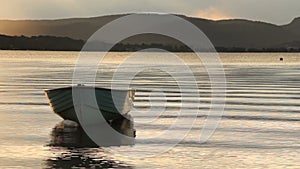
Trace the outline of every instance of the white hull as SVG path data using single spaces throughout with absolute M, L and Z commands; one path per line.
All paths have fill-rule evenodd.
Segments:
M 66 120 L 71 120 L 80 123 L 80 121 L 86 124 L 90 124 L 99 123 L 100 119 L 108 121 L 120 118 L 128 113 L 131 109 L 135 91 L 133 90 L 115 90 L 103 88 L 95 88 L 83 86 L 75 86 L 73 87 L 69 87 L 50 90 L 46 90 L 45 92 L 49 100 L 51 106 L 54 112 Z M 98 113 L 101 112 L 101 114 Z

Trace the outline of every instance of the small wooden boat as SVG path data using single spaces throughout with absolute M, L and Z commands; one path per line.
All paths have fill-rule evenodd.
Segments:
M 45 90 L 45 93 L 49 100 L 50 105 L 52 109 L 55 113 L 61 117 L 66 120 L 71 120 L 76 122 L 80 124 L 80 121 L 88 122 L 88 124 L 99 123 L 99 119 L 109 121 L 121 118 L 125 115 L 131 110 L 133 103 L 135 92 L 135 90 L 130 89 L 126 90 L 118 89 L 111 89 L 78 85 L 79 86 L 74 86 L 49 90 Z M 103 115 L 100 119 L 99 111 Z

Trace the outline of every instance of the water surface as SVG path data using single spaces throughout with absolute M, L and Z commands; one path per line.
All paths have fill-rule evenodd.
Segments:
M 0 51 L 0 168 L 63 168 L 78 167 L 111 168 L 240 168 L 300 168 L 300 77 L 300 54 L 237 53 L 219 54 L 223 62 L 227 80 L 227 98 L 225 110 L 223 117 L 216 132 L 208 142 L 203 144 L 198 143 L 200 131 L 210 104 L 210 86 L 209 79 L 203 65 L 196 63 L 194 55 L 189 53 L 183 53 L 177 54 L 188 62 L 195 74 L 201 97 L 197 97 L 192 93 L 187 93 L 189 106 L 192 107 L 200 101 L 199 115 L 187 137 L 173 148 L 166 152 L 150 158 L 136 159 L 121 157 L 112 152 L 129 152 L 136 155 L 140 153 L 145 154 L 154 147 L 170 147 L 175 135 L 156 139 L 150 138 L 162 133 L 178 118 L 177 112 L 180 107 L 180 95 L 175 81 L 166 73 L 155 69 L 142 71 L 133 81 L 131 86 L 137 89 L 135 106 L 139 111 L 133 113 L 137 134 L 135 146 L 127 146 L 103 148 L 77 148 L 65 146 L 50 146 L 52 130 L 61 120 L 58 116 L 52 113 L 42 90 L 71 85 L 73 69 L 77 58 L 78 52 L 45 52 L 23 51 Z M 109 87 L 111 77 L 116 67 L 129 53 L 111 53 L 100 68 L 96 82 L 98 86 Z M 167 110 L 160 113 L 159 118 L 156 119 L 157 114 L 146 113 L 149 108 L 149 95 L 152 100 L 152 106 L 158 108 L 162 106 L 163 101 L 159 94 L 151 93 L 154 89 L 167 92 Z M 188 122 L 194 117 L 196 112 L 192 110 L 181 115 Z M 188 130 L 184 124 L 175 129 L 179 132 Z M 157 57 L 163 57 L 164 53 L 151 53 Z M 280 56 L 284 58 L 283 62 L 279 61 Z M 176 65 L 164 65 L 170 66 L 176 69 Z M 124 68 L 124 72 L 132 70 Z

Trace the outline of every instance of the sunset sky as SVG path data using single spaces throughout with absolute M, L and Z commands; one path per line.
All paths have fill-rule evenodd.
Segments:
M 171 13 L 182 14 L 190 16 L 212 19 L 217 20 L 222 19 L 239 18 L 264 21 L 279 24 L 285 24 L 291 22 L 292 19 L 300 16 L 300 0 L 126 0 L 128 1 L 122 0 L 10 0 L 8 1 L 3 1 L 0 7 L 0 19 L 47 19 L 60 18 L 81 17 L 85 17 L 107 15 L 120 13 L 143 12 L 150 12 Z

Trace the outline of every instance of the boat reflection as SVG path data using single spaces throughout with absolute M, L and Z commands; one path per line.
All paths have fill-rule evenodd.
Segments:
M 109 142 L 105 142 L 105 144 L 99 145 L 98 145 L 92 140 L 90 138 L 83 129 L 74 122 L 70 121 L 64 121 L 55 126 L 52 131 L 51 136 L 51 140 L 49 146 L 71 147 L 84 148 L 95 148 L 100 147 L 119 146 L 123 146 L 134 145 L 135 131 L 134 127 L 133 120 L 129 120 L 126 118 L 122 118 L 124 119 L 119 119 L 112 121 L 110 125 L 114 130 L 118 131 L 121 135 L 114 138 L 113 141 Z M 104 138 L 105 136 L 105 131 L 101 132 L 103 131 L 99 130 L 99 135 L 103 134 Z M 123 136 L 127 136 L 128 137 L 123 137 Z
M 120 137 L 120 140 L 114 140 L 112 144 L 98 145 L 92 140 L 88 136 L 82 128 L 75 123 L 71 121 L 64 121 L 56 125 L 53 129 L 51 133 L 51 138 L 49 146 L 52 154 L 49 158 L 44 161 L 45 168 L 131 168 L 133 167 L 120 161 L 113 159 L 104 151 L 104 147 L 119 146 L 129 146 L 134 145 L 135 131 L 133 121 L 123 118 L 125 119 L 119 119 L 111 122 L 111 127 L 120 133 L 134 139 L 129 139 L 121 140 L 125 137 Z
M 103 149 L 99 148 L 76 148 L 56 147 L 51 147 L 52 152 L 53 156 L 44 161 L 44 167 L 42 168 L 60 169 L 81 168 L 94 168 L 92 169 L 101 168 L 118 168 L 129 169 L 134 168 L 134 167 L 121 161 L 119 161 L 110 157 L 106 155 Z

